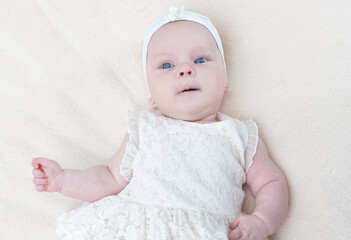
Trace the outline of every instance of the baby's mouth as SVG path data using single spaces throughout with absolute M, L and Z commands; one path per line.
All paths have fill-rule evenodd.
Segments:
M 191 89 L 186 89 L 182 91 L 185 92 L 186 92 L 200 90 L 195 88 L 189 88 Z
M 178 93 L 190 92 L 193 92 L 201 90 L 198 88 L 188 88 L 190 89 L 185 89 L 182 91 Z

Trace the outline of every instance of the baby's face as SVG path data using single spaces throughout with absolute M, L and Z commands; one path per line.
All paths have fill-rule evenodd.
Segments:
M 199 121 L 217 113 L 224 95 L 227 91 L 225 70 L 221 55 L 212 34 L 202 25 L 194 22 L 186 21 L 178 21 L 166 25 L 160 28 L 153 36 L 149 44 L 146 68 L 147 70 L 147 78 L 151 96 L 150 103 L 156 103 L 158 108 L 163 114 L 172 118 L 193 121 Z

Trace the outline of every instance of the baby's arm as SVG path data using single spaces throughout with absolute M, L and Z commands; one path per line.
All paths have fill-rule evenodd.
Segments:
M 229 236 L 229 239 L 233 240 L 238 239 L 256 239 L 260 240 L 274 233 L 285 218 L 287 214 L 289 197 L 287 183 L 283 174 L 270 158 L 267 152 L 264 142 L 260 139 L 259 139 L 256 153 L 254 157 L 254 161 L 249 170 L 247 176 L 247 183 L 255 199 L 255 208 L 252 215 L 242 216 L 236 219 L 231 225 L 232 231 Z
M 112 158 L 107 166 L 101 165 L 95 166 L 85 170 L 80 170 L 62 169 L 60 165 L 57 162 L 43 158 L 34 158 L 32 163 L 33 169 L 34 182 L 37 191 L 58 192 L 66 196 L 89 202 L 95 201 L 110 195 L 117 194 L 124 189 L 128 183 L 120 173 L 119 169 L 125 152 L 126 146 L 129 140 L 129 134 L 126 134 L 120 148 Z

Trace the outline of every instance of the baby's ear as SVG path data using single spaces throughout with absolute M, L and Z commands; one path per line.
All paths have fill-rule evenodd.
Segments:
M 228 84 L 225 89 L 225 93 L 227 93 L 231 92 L 231 88 Z
M 155 105 L 155 102 L 151 96 L 148 101 L 149 104 L 151 105 Z

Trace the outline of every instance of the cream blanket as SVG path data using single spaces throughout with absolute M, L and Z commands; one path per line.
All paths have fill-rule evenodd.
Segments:
M 155 0 L 138 1 L 28 0 L 2 0 L 0 4 L 0 180 L 1 187 L 0 206 L 0 239 L 55 239 L 55 224 L 57 216 L 78 206 L 81 202 L 55 194 L 35 192 L 32 180 L 31 158 L 37 156 L 44 156 L 59 161 L 63 167 L 84 169 L 97 164 L 106 164 L 118 148 L 126 129 L 126 113 L 128 109 L 136 111 L 146 108 L 148 94 L 142 71 L 141 48 L 144 31 L 154 20 L 168 12 L 169 6 L 184 6 L 186 10 L 195 11 L 209 17 L 218 28 L 223 40 L 229 81 L 234 91 L 225 98 L 221 112 L 240 119 L 252 118 L 257 122 L 261 136 L 265 141 L 272 158 L 287 176 L 290 189 L 291 205 L 288 217 L 277 233 L 271 239 L 291 240 L 302 239 L 351 239 L 351 170 L 351 126 L 350 121 L 351 109 L 351 2 L 346 0 L 334 1 L 303 0 L 293 1 L 242 1 L 238 0 L 206 1 L 201 0 L 185 1 Z M 245 203 L 245 210 L 252 210 L 252 198 L 248 197 Z

